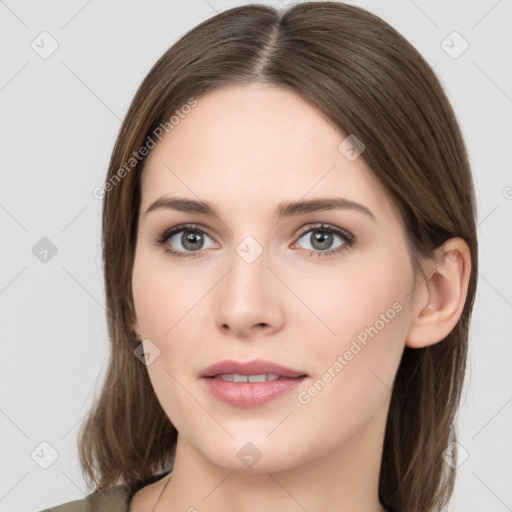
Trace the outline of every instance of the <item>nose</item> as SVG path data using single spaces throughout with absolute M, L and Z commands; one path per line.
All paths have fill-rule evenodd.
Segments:
M 281 329 L 284 321 L 284 298 L 285 288 L 270 267 L 266 251 L 264 250 L 253 260 L 240 250 L 234 253 L 231 259 L 231 267 L 217 288 L 215 321 L 219 329 L 225 334 L 242 339 L 248 339 L 269 335 Z M 256 249 L 250 246 L 249 251 Z

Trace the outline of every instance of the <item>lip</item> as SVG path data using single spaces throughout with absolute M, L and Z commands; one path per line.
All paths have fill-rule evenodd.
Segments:
M 284 378 L 297 378 L 303 376 L 307 376 L 305 372 L 298 371 L 270 361 L 262 360 L 259 359 L 246 362 L 231 360 L 220 361 L 208 367 L 201 373 L 201 377 L 213 377 L 220 374 L 235 374 L 256 375 L 266 373 L 272 373 Z
M 208 390 L 214 397 L 232 406 L 242 408 L 251 408 L 258 407 L 294 389 L 302 383 L 307 376 L 305 372 L 299 371 L 270 361 L 258 360 L 243 362 L 232 360 L 226 360 L 215 363 L 204 370 L 200 375 Z M 262 374 L 278 374 L 280 379 L 262 382 L 233 382 L 212 378 L 221 374 L 234 374 L 255 375 Z

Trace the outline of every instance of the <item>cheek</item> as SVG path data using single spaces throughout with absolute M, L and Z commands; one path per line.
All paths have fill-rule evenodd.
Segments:
M 182 422 L 190 414 L 191 400 L 186 390 L 191 388 L 192 380 L 184 371 L 193 358 L 197 337 L 192 329 L 190 320 L 202 309 L 193 307 L 200 301 L 199 290 L 191 284 L 186 273 L 173 271 L 170 263 L 148 251 L 141 250 L 135 257 L 132 279 L 132 289 L 135 309 L 144 339 L 148 338 L 158 347 L 159 355 L 153 362 L 146 367 L 154 392 L 167 416 L 177 430 L 186 429 Z
M 318 338 L 319 333 L 326 342 L 325 346 L 330 347 L 354 338 L 367 329 L 376 324 L 379 331 L 388 330 L 390 325 L 399 323 L 404 316 L 396 310 L 403 309 L 412 285 L 412 276 L 409 271 L 410 264 L 407 259 L 397 258 L 395 262 L 380 258 L 373 261 L 367 260 L 360 265 L 351 265 L 334 272 L 316 275 L 314 279 L 309 278 L 298 280 L 294 290 L 312 314 L 306 316 L 301 308 L 297 308 L 297 320 L 311 331 L 310 339 Z M 313 335 L 314 330 L 318 335 Z
M 412 268 L 407 254 L 387 254 L 383 252 L 380 256 L 359 266 L 353 265 L 349 272 L 332 273 L 316 280 L 316 293 L 307 292 L 306 286 L 300 292 L 311 310 L 315 312 L 321 323 L 311 315 L 296 315 L 296 322 L 301 325 L 302 338 L 308 345 L 306 353 L 311 355 L 310 365 L 311 373 L 319 380 L 318 389 L 330 388 L 337 396 L 355 400 L 352 406 L 358 407 L 357 400 L 362 397 L 375 395 L 382 397 L 392 385 L 405 343 L 405 338 L 410 319 L 408 315 L 412 282 Z M 319 402 L 334 400 L 341 403 L 333 394 L 323 392 Z
M 209 287 L 205 280 L 205 275 L 200 278 L 185 270 L 176 270 L 166 256 L 152 254 L 147 250 L 142 249 L 137 255 L 134 264 L 132 279 L 132 287 L 135 309 L 144 337 L 159 340 L 163 343 L 175 336 L 181 330 L 185 330 L 186 335 L 182 340 L 186 342 L 191 338 L 190 321 L 192 317 L 196 318 L 202 312 L 202 308 L 198 306 Z M 187 329 L 183 328 L 188 325 Z
M 363 293 L 364 300 L 341 300 L 336 316 L 330 318 L 336 334 L 324 336 L 320 340 L 312 334 L 304 336 L 311 342 L 305 354 L 310 358 L 311 379 L 298 393 L 296 399 L 299 408 L 297 416 L 305 426 L 321 421 L 324 440 L 318 440 L 312 430 L 309 442 L 322 445 L 317 449 L 329 448 L 331 444 L 354 435 L 380 411 L 391 393 L 393 382 L 403 351 L 405 341 L 406 309 L 401 301 L 394 301 L 395 294 L 368 297 Z
M 190 404 L 190 396 L 183 390 L 190 389 L 194 382 L 196 368 L 190 367 L 200 352 L 208 349 L 204 342 L 206 321 L 209 313 L 204 306 L 205 295 L 212 285 L 205 282 L 205 276 L 195 276 L 190 272 L 178 270 L 166 258 L 143 248 L 137 253 L 134 265 L 132 279 L 132 287 L 135 309 L 142 331 L 142 336 L 154 342 L 160 351 L 159 356 L 152 364 L 146 367 L 155 392 L 162 406 L 172 421 L 178 420 L 185 411 L 180 412 L 181 404 Z

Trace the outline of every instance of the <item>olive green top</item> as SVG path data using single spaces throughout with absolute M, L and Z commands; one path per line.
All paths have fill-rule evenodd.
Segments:
M 139 480 L 129 483 L 94 492 L 81 499 L 66 503 L 46 509 L 40 512 L 129 512 L 130 502 L 134 494 L 143 487 L 150 484 L 168 474 L 168 472 L 152 476 L 144 480 Z

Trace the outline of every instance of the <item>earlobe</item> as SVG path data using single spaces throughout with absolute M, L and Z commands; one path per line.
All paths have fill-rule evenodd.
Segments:
M 412 348 L 422 348 L 440 342 L 453 330 L 459 319 L 465 304 L 471 269 L 471 259 L 469 247 L 462 238 L 452 238 L 445 242 L 436 252 L 435 261 L 429 260 L 426 266 L 427 276 L 419 286 L 418 300 L 414 307 L 414 315 L 406 339 L 406 345 Z

